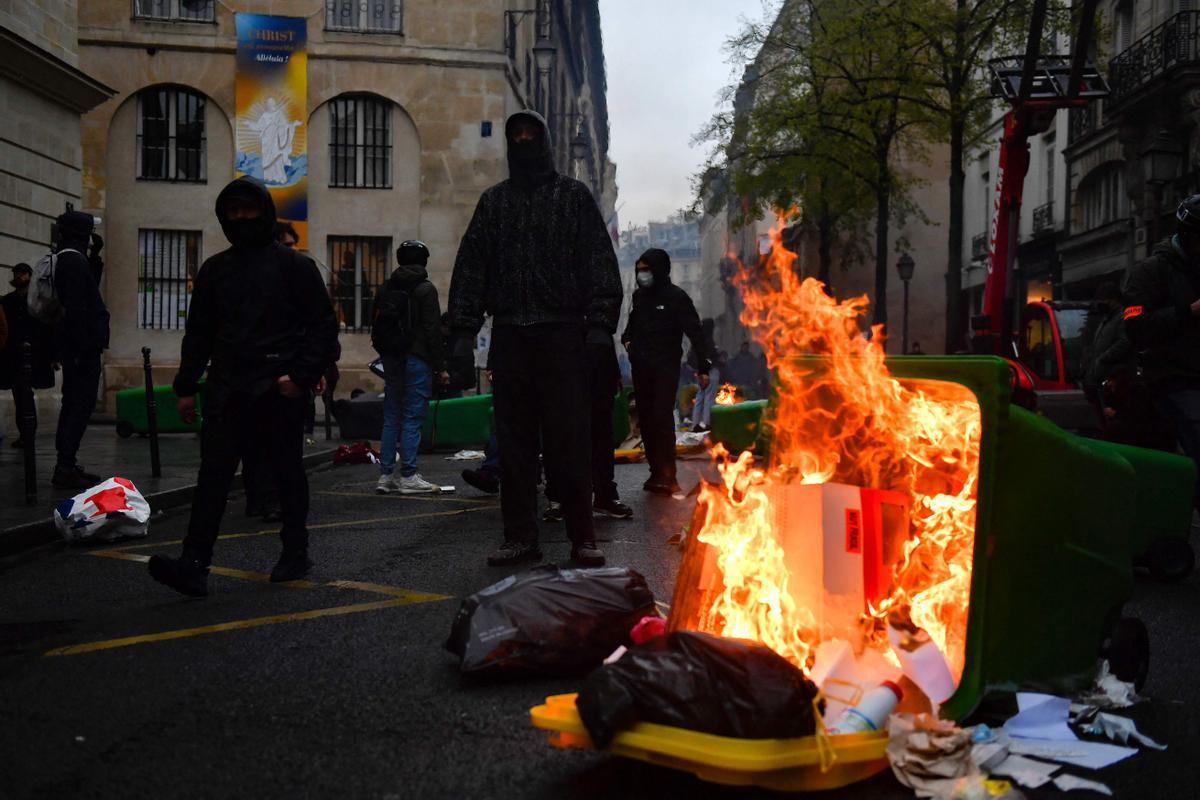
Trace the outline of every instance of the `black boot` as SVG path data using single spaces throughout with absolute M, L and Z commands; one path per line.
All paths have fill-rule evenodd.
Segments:
M 272 570 L 270 577 L 270 582 L 286 582 L 301 579 L 309 573 L 314 563 L 308 557 L 307 550 L 284 551 L 281 555 L 279 561 Z
M 182 594 L 195 597 L 203 597 L 208 595 L 208 586 L 207 581 L 209 570 L 201 561 L 184 553 L 181 557 L 175 558 L 159 555 L 151 556 L 148 566 L 151 576 L 157 581 Z
M 573 547 L 571 553 L 571 559 L 586 567 L 596 567 L 603 566 L 606 560 L 603 551 L 599 549 L 594 541 L 589 540 L 581 542 Z
M 488 566 L 505 566 L 514 565 L 526 561 L 540 561 L 542 557 L 542 552 L 537 544 L 512 541 L 506 541 L 500 548 L 488 556 L 487 560 Z
M 461 475 L 464 481 L 478 490 L 488 494 L 497 494 L 500 490 L 500 479 L 488 470 L 483 469 L 475 470 L 468 469 L 463 471 Z

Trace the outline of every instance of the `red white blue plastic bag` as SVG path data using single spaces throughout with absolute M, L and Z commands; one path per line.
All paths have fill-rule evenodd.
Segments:
M 106 541 L 147 536 L 151 510 L 148 502 L 128 478 L 114 476 L 59 504 L 54 511 L 54 522 L 65 541 L 74 542 L 92 539 Z

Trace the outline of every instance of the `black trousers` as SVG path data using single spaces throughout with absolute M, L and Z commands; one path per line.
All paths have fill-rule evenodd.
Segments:
M 594 539 L 591 505 L 590 454 L 590 434 L 584 338 L 583 327 L 547 324 L 530 326 L 499 326 L 493 333 L 489 359 L 494 378 L 494 407 L 501 466 L 501 507 L 506 541 L 538 542 L 537 524 L 539 453 L 544 454 L 548 482 L 553 484 L 562 504 L 567 535 L 574 544 Z
M 278 500 L 273 468 L 268 454 L 252 447 L 246 447 L 242 456 L 242 478 L 247 509 L 259 513 L 274 509 L 278 506 Z
M 595 504 L 606 503 L 619 499 L 615 476 L 615 467 L 613 457 L 613 408 L 615 395 L 620 386 L 620 374 L 614 348 L 588 345 L 586 349 L 587 387 L 590 417 L 591 471 L 592 488 Z M 548 480 L 546 495 L 549 499 L 561 502 L 556 486 Z
M 674 407 L 678 380 L 678 368 L 673 365 L 662 366 L 634 361 L 631 366 L 641 432 L 652 481 L 672 483 L 676 480 Z
M 309 487 L 303 465 L 303 422 L 307 398 L 287 399 L 273 388 L 261 396 L 233 395 L 216 411 L 206 408 L 201 433 L 201 463 L 184 550 L 205 564 L 210 562 L 230 487 L 239 462 L 252 450 L 267 459 L 278 488 L 282 519 L 281 536 L 285 553 L 307 549 L 308 535 L 306 526 L 309 503 Z
M 56 435 L 57 467 L 61 469 L 73 469 L 77 463 L 77 454 L 91 415 L 96 405 L 101 371 L 101 355 L 99 351 L 93 353 L 67 356 L 62 359 L 62 403 Z

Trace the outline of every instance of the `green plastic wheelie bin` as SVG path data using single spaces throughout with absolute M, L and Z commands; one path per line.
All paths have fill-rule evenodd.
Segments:
M 144 435 L 149 432 L 146 404 L 146 392 L 144 387 L 135 387 L 118 391 L 116 395 L 116 433 L 124 439 L 136 434 Z M 157 425 L 159 433 L 200 432 L 201 421 L 199 412 L 194 423 L 187 424 L 178 416 L 177 405 L 178 398 L 171 385 L 154 386 Z M 200 381 L 196 402 L 198 411 L 203 408 L 204 381 Z

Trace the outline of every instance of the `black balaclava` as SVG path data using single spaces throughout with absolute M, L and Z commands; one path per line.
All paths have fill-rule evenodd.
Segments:
M 274 230 L 276 222 L 276 210 L 270 194 L 263 182 L 248 176 L 242 176 L 229 183 L 218 195 L 215 208 L 218 220 L 226 237 L 235 249 L 251 249 L 267 247 L 274 242 Z M 262 214 L 255 219 L 231 220 L 226 217 L 225 209 L 233 198 L 241 198 L 258 204 L 262 210 Z
M 654 281 L 650 289 L 658 289 L 671 283 L 669 275 L 671 266 L 669 254 L 664 250 L 657 248 L 649 248 L 637 259 L 637 263 L 646 263 L 650 268 L 651 273 L 654 277 Z
M 505 127 L 508 161 L 510 178 L 520 184 L 535 185 L 553 176 L 555 172 L 553 162 L 549 131 L 544 118 L 533 110 L 524 110 L 515 113 L 508 118 Z M 536 124 L 542 133 L 531 141 L 518 143 L 513 141 L 511 133 L 514 123 L 522 119 L 527 119 Z
M 94 224 L 94 219 L 92 215 L 81 211 L 69 211 L 60 215 L 56 221 L 58 241 L 58 249 L 73 249 L 85 255 L 90 242 Z

